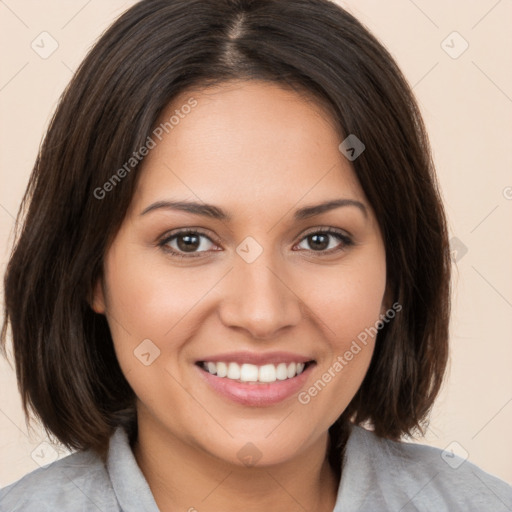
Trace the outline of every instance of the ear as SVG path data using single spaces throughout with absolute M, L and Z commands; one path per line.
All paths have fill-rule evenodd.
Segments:
M 392 304 L 392 291 L 389 282 L 387 282 L 385 291 L 383 299 L 380 314 L 385 315 L 387 311 L 391 308 Z
M 105 299 L 105 295 L 104 293 L 102 279 L 98 278 L 94 286 L 92 291 L 92 295 L 89 301 L 88 301 L 90 306 L 96 313 L 100 314 L 104 314 L 106 310 Z

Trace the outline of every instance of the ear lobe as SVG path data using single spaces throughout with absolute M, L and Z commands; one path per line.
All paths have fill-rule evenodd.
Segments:
M 106 310 L 104 294 L 102 283 L 102 279 L 98 279 L 95 284 L 93 290 L 92 294 L 92 298 L 88 301 L 90 306 L 96 313 L 100 314 L 104 314 Z

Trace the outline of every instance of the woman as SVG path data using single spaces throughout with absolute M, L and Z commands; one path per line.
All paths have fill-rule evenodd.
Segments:
M 448 459 L 439 449 L 399 441 L 422 427 L 442 382 L 448 351 L 450 264 L 446 225 L 424 126 L 410 89 L 390 55 L 361 24 L 341 8 L 325 0 L 143 0 L 121 16 L 94 46 L 63 95 L 43 144 L 25 198 L 26 216 L 6 273 L 4 342 L 10 325 L 18 380 L 27 414 L 33 408 L 51 435 L 78 452 L 28 475 L 1 491 L 2 510 L 124 510 L 252 511 L 511 510 L 512 488 L 466 461 Z

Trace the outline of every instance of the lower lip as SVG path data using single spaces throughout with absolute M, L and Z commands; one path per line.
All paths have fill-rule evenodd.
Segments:
M 247 406 L 253 406 L 257 407 L 273 405 L 285 400 L 296 394 L 304 385 L 309 376 L 314 364 L 309 364 L 307 368 L 299 375 L 295 377 L 281 381 L 276 381 L 272 383 L 243 383 L 224 377 L 218 377 L 209 373 L 196 365 L 196 367 L 203 379 L 219 394 L 237 403 Z

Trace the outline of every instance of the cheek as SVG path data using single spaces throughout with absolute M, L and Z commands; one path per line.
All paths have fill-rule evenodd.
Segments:
M 383 310 L 383 301 L 386 285 L 386 273 L 385 254 L 382 248 L 376 245 L 373 250 L 362 251 L 358 254 L 354 253 L 339 265 L 331 268 L 319 270 L 309 278 L 304 294 L 308 297 L 309 304 L 317 311 L 325 326 L 324 332 L 332 347 L 337 353 L 345 351 L 348 344 L 367 328 L 374 326 Z
M 156 265 L 145 255 L 125 245 L 123 250 L 112 247 L 105 261 L 104 271 L 107 293 L 107 316 L 117 358 L 122 371 L 133 390 L 145 406 L 156 411 L 168 408 L 170 402 L 182 411 L 186 411 L 190 404 L 174 377 L 180 382 L 179 370 L 173 362 L 192 335 L 191 329 L 197 327 L 197 322 L 190 323 L 189 318 L 193 316 L 194 307 L 215 281 L 210 284 L 195 278 L 195 273 L 184 268 L 171 271 L 160 264 Z
M 183 321 L 188 313 L 214 284 L 217 277 L 210 273 L 198 272 L 193 269 L 174 267 L 162 263 L 154 264 L 144 251 L 128 250 L 122 253 L 112 250 L 105 264 L 105 277 L 109 291 L 107 305 L 109 313 L 115 320 L 112 326 L 117 333 L 123 327 L 122 338 L 128 331 L 132 338 L 141 340 L 147 338 L 161 339 L 170 335 L 172 331 L 185 325 Z
M 384 252 L 377 250 L 367 258 L 354 259 L 354 264 L 341 265 L 327 275 L 316 275 L 316 286 L 311 288 L 308 294 L 309 304 L 318 314 L 328 348 L 326 355 L 316 369 L 315 379 L 297 397 L 302 407 L 301 415 L 304 421 L 311 422 L 311 428 L 320 431 L 329 427 L 339 416 L 348 405 L 359 388 L 368 369 L 373 353 L 378 322 L 383 311 L 382 305 L 386 284 L 386 269 Z M 321 418 L 321 425 L 314 422 Z
M 105 281 L 108 292 L 106 302 L 109 324 L 118 361 L 125 376 L 139 397 L 144 397 L 144 402 L 149 403 L 156 397 L 155 390 L 162 389 L 162 381 L 173 387 L 174 381 L 169 373 L 179 379 L 182 369 L 177 363 L 197 330 L 201 328 L 208 300 L 205 296 L 219 280 L 219 276 L 213 270 L 198 271 L 199 268 L 174 267 L 159 256 L 157 264 L 149 258 L 147 252 L 123 244 L 123 250 L 112 247 L 105 261 Z

